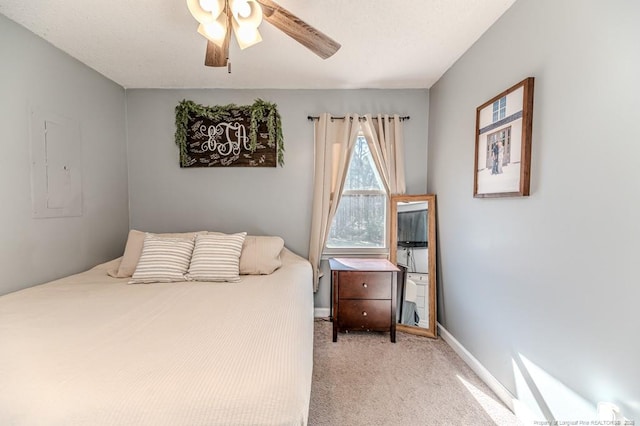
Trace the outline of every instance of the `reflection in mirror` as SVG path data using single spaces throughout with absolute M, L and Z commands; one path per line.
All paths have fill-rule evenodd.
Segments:
M 435 250 L 435 195 L 430 195 L 392 196 L 391 215 L 391 235 L 392 239 L 390 258 L 401 270 L 398 281 L 397 310 L 396 314 L 399 330 L 432 337 L 436 337 L 435 318 L 435 252 L 430 254 L 430 250 Z
M 427 203 L 423 201 L 399 203 L 397 207 L 397 243 L 396 260 L 397 264 L 404 271 L 404 292 L 400 308 L 399 322 L 403 324 L 428 328 L 428 305 L 425 301 L 427 293 L 426 288 L 428 284 L 427 276 L 428 272 L 427 209 Z

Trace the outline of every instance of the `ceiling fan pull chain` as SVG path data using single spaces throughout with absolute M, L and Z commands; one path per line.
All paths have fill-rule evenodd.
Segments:
M 228 59 L 227 66 L 228 70 L 228 74 L 231 74 L 231 63 Z

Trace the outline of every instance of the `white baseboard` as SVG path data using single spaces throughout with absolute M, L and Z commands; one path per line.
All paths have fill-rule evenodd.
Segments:
M 325 318 L 330 316 L 330 308 L 314 308 L 314 317 L 317 318 Z
M 516 412 L 517 398 L 496 379 L 484 366 L 445 329 L 442 325 L 438 323 L 438 332 L 440 336 L 461 358 L 479 377 L 500 399 L 512 412 Z

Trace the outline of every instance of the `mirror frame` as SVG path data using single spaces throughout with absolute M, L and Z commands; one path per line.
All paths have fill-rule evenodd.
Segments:
M 436 279 L 436 198 L 435 194 L 424 194 L 422 195 L 392 195 L 390 198 L 390 233 L 389 258 L 391 263 L 397 266 L 397 206 L 399 202 L 419 202 L 423 201 L 427 202 L 428 256 L 428 276 L 429 292 L 428 296 L 429 310 L 429 328 L 399 324 L 396 317 L 396 330 L 437 339 L 437 318 Z

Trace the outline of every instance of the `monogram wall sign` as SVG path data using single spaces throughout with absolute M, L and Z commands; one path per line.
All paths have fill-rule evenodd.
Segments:
M 284 150 L 280 116 L 274 104 L 258 99 L 251 105 L 242 106 L 232 105 L 207 107 L 184 99 L 176 108 L 176 129 L 175 140 L 180 149 L 180 167 L 274 167 L 284 164 L 283 154 Z

